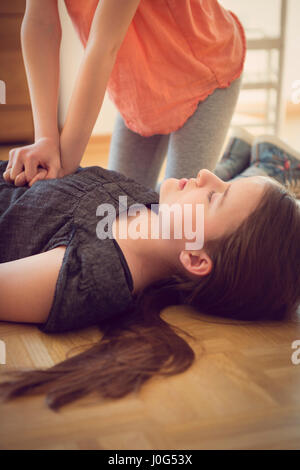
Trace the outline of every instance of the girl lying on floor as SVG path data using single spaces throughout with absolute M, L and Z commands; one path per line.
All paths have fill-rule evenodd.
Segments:
M 54 179 L 37 181 L 33 186 L 16 187 L 2 178 L 8 162 L 0 161 L 0 321 L 35 323 L 43 333 L 61 333 L 98 324 L 103 334 L 102 339 L 86 351 L 63 361 L 46 370 L 7 371 L 10 379 L 0 384 L 0 397 L 8 399 L 25 394 L 47 393 L 47 403 L 50 408 L 56 409 L 94 391 L 105 397 L 115 398 L 124 396 L 137 388 L 155 374 L 170 375 L 185 371 L 194 362 L 194 352 L 185 340 L 177 334 L 180 330 L 166 323 L 160 316 L 162 309 L 170 305 L 188 305 L 205 314 L 241 320 L 285 320 L 294 314 L 300 301 L 299 279 L 300 275 L 300 211 L 296 199 L 300 168 L 299 154 L 288 152 L 284 145 L 261 139 L 250 143 L 247 138 L 235 137 L 230 142 L 214 173 L 204 169 L 189 180 L 166 179 L 157 193 L 116 172 L 97 167 L 79 168 L 74 174 Z M 149 237 L 148 227 L 161 228 L 159 212 L 151 209 L 163 204 L 192 205 L 191 220 L 195 221 L 196 204 L 201 204 L 204 212 L 204 245 L 198 249 L 188 249 L 186 243 L 192 242 L 184 233 L 180 239 L 174 237 L 174 224 L 169 239 Z M 99 217 L 108 206 L 114 208 L 113 237 L 99 238 Z M 141 227 L 147 227 L 138 240 L 131 236 L 127 227 L 138 218 Z M 127 217 L 127 208 L 138 202 L 148 209 Z M 119 236 L 122 230 L 128 237 Z

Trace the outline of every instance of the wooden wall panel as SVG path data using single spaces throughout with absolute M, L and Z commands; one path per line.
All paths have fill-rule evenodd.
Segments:
M 0 142 L 3 143 L 24 142 L 28 142 L 32 143 L 34 140 L 34 136 L 32 118 L 32 114 L 31 110 L 28 106 L 23 108 L 18 106 L 17 108 L 11 106 L 7 106 L 3 112 L 4 105 L 1 105 L 0 110 Z
M 0 79 L 4 81 L 6 85 L 6 104 L 0 104 L 0 143 L 19 142 L 32 142 L 34 139 L 34 131 L 32 114 L 29 91 L 27 81 L 21 48 L 20 31 L 26 3 L 25 0 L 1 0 L 0 7 Z
M 23 14 L 25 10 L 26 2 L 26 0 L 1 0 L 0 5 L 0 14 Z

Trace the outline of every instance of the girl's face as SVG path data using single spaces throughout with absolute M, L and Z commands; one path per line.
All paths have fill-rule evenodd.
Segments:
M 182 240 L 192 242 L 184 239 L 184 222 L 189 221 L 189 226 L 196 230 L 196 204 L 203 204 L 204 224 L 204 242 L 226 234 L 232 233 L 255 208 L 259 202 L 266 184 L 270 184 L 272 178 L 261 176 L 257 176 L 241 178 L 230 182 L 225 182 L 219 178 L 210 171 L 206 169 L 202 169 L 198 174 L 196 178 L 192 178 L 186 181 L 170 178 L 161 183 L 159 203 L 168 205 L 177 204 L 181 206 L 182 214 L 184 213 L 184 205 L 188 204 L 192 205 L 191 215 L 186 219 L 182 216 L 183 236 Z

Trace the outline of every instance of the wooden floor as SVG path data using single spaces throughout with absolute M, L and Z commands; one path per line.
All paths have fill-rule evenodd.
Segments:
M 162 315 L 164 319 L 194 335 L 197 340 L 189 342 L 197 354 L 197 361 L 186 373 L 166 379 L 155 378 L 143 387 L 139 393 L 114 401 L 104 401 L 93 396 L 64 407 L 58 414 L 47 409 L 43 396 L 20 398 L 0 405 L 0 449 L 7 449 L 233 449 L 300 449 L 300 366 L 292 363 L 292 342 L 300 339 L 300 315 L 298 322 L 277 324 L 241 324 L 196 314 L 191 308 L 171 307 L 164 310 Z M 96 327 L 62 335 L 45 335 L 33 326 L 0 322 L 0 339 L 5 340 L 7 357 L 6 365 L 0 365 L 0 374 L 7 368 L 48 367 L 64 359 L 71 348 L 97 340 L 102 336 Z M 96 141 L 90 143 L 82 165 L 97 164 L 106 167 L 109 141 Z M 0 149 L 0 159 L 6 158 L 7 148 Z

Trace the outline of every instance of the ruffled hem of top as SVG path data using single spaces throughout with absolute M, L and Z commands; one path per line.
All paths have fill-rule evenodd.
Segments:
M 220 84 L 207 92 L 203 95 L 197 98 L 191 105 L 185 113 L 183 113 L 181 121 L 177 124 L 168 128 L 162 132 L 161 130 L 153 131 L 148 132 L 142 131 L 132 122 L 123 117 L 125 123 L 128 128 L 134 132 L 144 137 L 148 137 L 159 134 L 162 135 L 166 135 L 176 131 L 183 127 L 186 122 L 195 112 L 200 102 L 201 102 L 208 98 L 208 96 L 212 95 L 216 89 L 221 89 L 228 88 L 232 82 L 239 78 L 242 72 L 242 67 L 241 70 L 229 81 L 224 84 Z
M 181 121 L 177 124 L 168 128 L 164 131 L 159 130 L 155 131 L 142 131 L 137 127 L 135 123 L 123 117 L 125 123 L 128 128 L 134 132 L 144 137 L 149 137 L 158 134 L 162 135 L 166 135 L 179 130 L 194 113 L 196 110 L 200 102 L 203 101 L 209 96 L 217 89 L 221 89 L 228 88 L 234 81 L 240 77 L 243 71 L 246 55 L 246 38 L 244 30 L 238 18 L 232 11 L 228 10 L 236 22 L 237 25 L 241 34 L 243 46 L 243 53 L 240 66 L 235 74 L 228 80 L 224 82 L 218 84 L 202 95 L 197 97 L 195 101 L 191 105 L 187 111 L 183 115 Z

